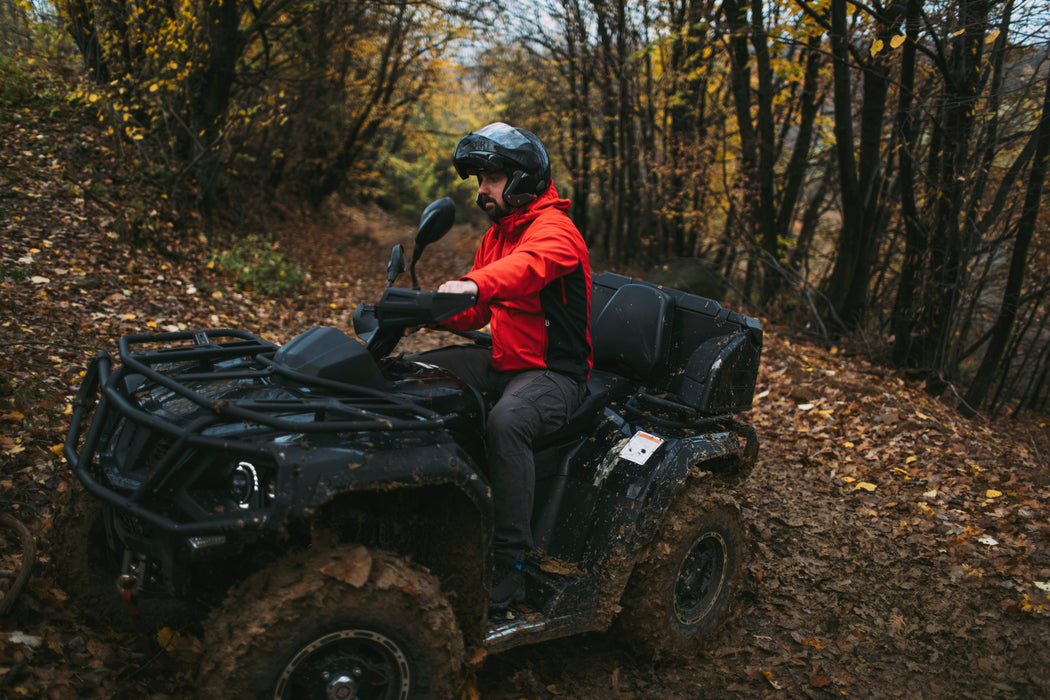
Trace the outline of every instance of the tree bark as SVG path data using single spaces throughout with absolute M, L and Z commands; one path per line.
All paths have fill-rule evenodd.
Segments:
M 1026 266 L 1029 247 L 1035 231 L 1050 157 L 1050 76 L 1048 74 L 1039 124 L 1033 137 L 1035 141 L 1035 152 L 1027 185 L 1025 203 L 1019 223 L 1006 285 L 999 313 L 993 326 L 989 344 L 976 375 L 959 409 L 964 415 L 973 416 L 983 402 L 994 380 L 996 372 L 1003 360 L 1003 353 L 1008 341 L 1017 315 Z

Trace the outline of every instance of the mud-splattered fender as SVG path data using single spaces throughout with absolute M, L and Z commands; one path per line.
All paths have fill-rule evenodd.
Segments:
M 690 468 L 708 461 L 729 456 L 743 456 L 748 446 L 748 437 L 738 432 L 726 430 L 682 438 L 664 438 L 654 433 L 635 433 L 648 436 L 649 452 L 642 458 L 635 456 L 636 462 L 627 456 L 632 440 L 623 439 L 598 467 L 594 476 L 594 484 L 605 491 L 635 501 L 651 502 L 669 488 L 672 492 L 683 481 Z
M 627 565 L 652 537 L 672 499 L 692 469 L 703 471 L 703 464 L 720 458 L 747 457 L 752 439 L 748 431 L 720 430 L 682 438 L 664 439 L 644 460 L 634 461 L 623 457 L 630 440 L 622 440 L 594 470 L 594 483 L 602 492 L 600 515 L 604 522 L 593 525 L 589 559 L 599 568 L 608 568 L 610 576 L 625 582 L 621 574 L 630 573 Z
M 407 446 L 392 446 L 388 449 L 344 447 L 286 448 L 275 451 L 281 474 L 278 487 L 278 500 L 289 504 L 286 516 L 308 515 L 334 498 L 344 493 L 446 484 L 455 485 L 474 503 L 482 519 L 491 523 L 492 503 L 490 487 L 466 453 L 452 441 Z

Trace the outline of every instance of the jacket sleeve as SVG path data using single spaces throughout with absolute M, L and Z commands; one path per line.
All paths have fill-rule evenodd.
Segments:
M 488 304 L 479 301 L 475 306 L 460 313 L 443 323 L 436 325 L 436 328 L 450 330 L 473 330 L 482 328 L 489 323 L 491 316 L 491 310 Z
M 572 271 L 580 265 L 581 257 L 582 238 L 571 224 L 567 225 L 555 217 L 538 219 L 523 232 L 521 241 L 510 254 L 481 267 L 476 267 L 464 277 L 475 282 L 479 289 L 479 304 L 520 299 L 537 293 L 551 281 Z
M 478 302 L 473 306 L 441 324 L 437 324 L 435 328 L 450 330 L 473 330 L 482 328 L 489 323 L 491 316 L 491 309 L 488 303 L 482 302 L 479 294 Z M 483 245 L 476 251 L 473 267 L 478 268 L 484 258 Z

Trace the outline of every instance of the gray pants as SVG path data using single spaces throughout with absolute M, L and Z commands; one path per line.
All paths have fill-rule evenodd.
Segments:
M 420 353 L 412 358 L 445 368 L 479 391 L 491 407 L 486 425 L 486 450 L 494 502 L 495 532 L 495 552 L 498 560 L 520 562 L 533 543 L 531 528 L 535 481 L 535 469 L 532 446 L 535 439 L 562 426 L 581 403 L 586 385 L 559 373 L 540 369 L 509 373 L 496 372 L 491 366 L 491 350 L 478 346 L 457 346 Z

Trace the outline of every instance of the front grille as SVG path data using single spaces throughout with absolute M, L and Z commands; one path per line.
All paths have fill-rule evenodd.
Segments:
M 108 442 L 107 449 L 101 453 L 100 458 L 107 475 L 116 486 L 132 489 L 151 476 L 156 469 L 169 453 L 174 443 L 174 438 L 167 434 L 159 432 L 124 418 L 118 422 Z

